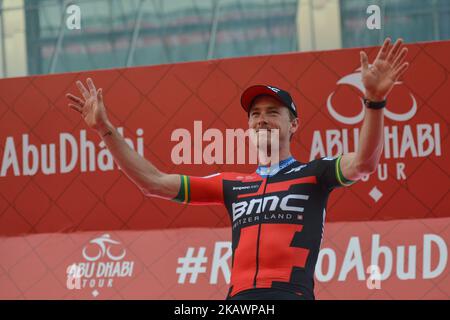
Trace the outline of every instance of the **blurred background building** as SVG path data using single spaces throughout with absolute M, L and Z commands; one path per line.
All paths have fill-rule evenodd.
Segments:
M 241 56 L 247 56 L 299 51 L 334 49 L 378 45 L 385 36 L 402 37 L 408 42 L 443 40 L 450 39 L 450 0 L 243 0 L 15 0 L 0 0 L 0 77 L 8 77 L 143 65 L 150 65 Z M 382 17 L 382 29 L 370 30 L 366 27 L 367 7 L 372 4 L 380 6 Z M 66 27 L 67 7 L 73 3 L 81 8 L 81 30 L 71 30 Z

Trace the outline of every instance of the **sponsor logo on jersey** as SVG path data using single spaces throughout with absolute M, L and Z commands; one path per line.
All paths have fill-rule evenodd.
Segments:
M 232 203 L 232 208 L 233 222 L 238 219 L 244 215 L 259 214 L 263 212 L 272 212 L 277 211 L 296 212 L 301 213 L 304 211 L 304 207 L 298 205 L 298 200 L 308 201 L 310 195 L 296 194 L 289 194 L 282 197 L 276 195 L 266 196 L 262 198 L 256 199 L 251 199 L 247 201 L 243 201 Z

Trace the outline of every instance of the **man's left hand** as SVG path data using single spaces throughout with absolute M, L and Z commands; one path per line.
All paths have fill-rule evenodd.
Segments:
M 408 62 L 404 62 L 408 49 L 403 44 L 403 39 L 398 39 L 392 46 L 390 38 L 386 38 L 373 63 L 370 67 L 367 54 L 363 51 L 360 52 L 362 72 L 362 79 L 366 92 L 366 98 L 372 101 L 380 101 L 384 100 L 396 82 L 408 68 L 409 64 Z

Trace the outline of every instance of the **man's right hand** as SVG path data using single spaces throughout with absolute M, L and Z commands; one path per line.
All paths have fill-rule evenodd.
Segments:
M 68 93 L 66 96 L 72 101 L 67 105 L 80 113 L 88 126 L 102 135 L 107 131 L 110 124 L 103 101 L 102 89 L 97 90 L 91 78 L 87 78 L 88 91 L 81 81 L 76 82 L 78 88 L 83 98 Z

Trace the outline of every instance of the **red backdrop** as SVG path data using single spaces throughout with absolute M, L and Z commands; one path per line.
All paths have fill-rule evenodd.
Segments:
M 193 132 L 194 121 L 201 120 L 204 129 L 247 128 L 246 117 L 239 104 L 240 94 L 247 86 L 258 83 L 272 84 L 290 91 L 299 108 L 300 128 L 292 143 L 292 152 L 301 162 L 325 155 L 311 151 L 321 149 L 329 156 L 345 151 L 353 151 L 355 130 L 362 123 L 348 120 L 361 112 L 359 82 L 359 49 L 329 51 L 263 56 L 177 64 L 7 79 L 0 80 L 0 288 L 0 298 L 62 298 L 223 299 L 228 289 L 230 225 L 225 209 L 219 206 L 187 206 L 159 199 L 148 198 L 114 165 L 108 165 L 107 151 L 98 136 L 86 127 L 79 114 L 68 108 L 65 93 L 77 91 L 75 81 L 92 77 L 98 87 L 103 88 L 109 116 L 115 126 L 123 128 L 124 136 L 153 163 L 166 172 L 205 175 L 220 171 L 253 172 L 255 165 L 217 164 L 175 164 L 170 155 L 177 142 L 171 141 L 173 130 L 184 128 Z M 390 95 L 385 120 L 386 144 L 379 171 L 349 188 L 341 188 L 333 192 L 329 200 L 324 240 L 316 274 L 316 297 L 323 298 L 449 299 L 450 295 L 450 277 L 448 271 L 448 245 L 450 237 L 450 201 L 448 195 L 450 185 L 449 142 L 450 42 L 408 44 L 411 65 L 402 82 L 396 85 Z M 67 268 L 74 263 L 87 269 L 80 280 L 81 289 L 67 288 Z M 369 289 L 367 268 L 374 262 L 379 265 L 384 276 L 379 289 Z M 182 275 L 183 258 L 190 251 L 196 257 L 204 246 L 204 259 L 193 264 L 194 274 Z M 333 145 L 333 137 L 348 141 L 349 148 L 340 150 L 339 143 Z M 101 250 L 98 239 L 106 234 L 106 248 Z M 366 48 L 370 58 L 374 58 L 377 48 Z

